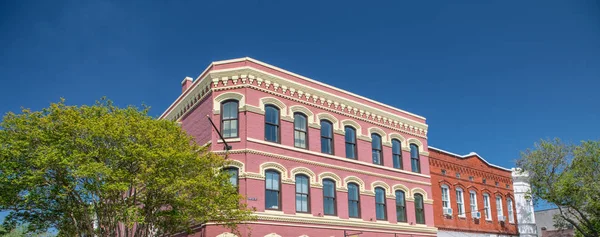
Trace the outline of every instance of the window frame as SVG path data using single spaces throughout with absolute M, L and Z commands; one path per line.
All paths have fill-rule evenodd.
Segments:
M 335 180 L 329 179 L 330 178 L 326 178 L 322 180 L 323 186 L 323 215 L 332 216 L 337 216 L 337 201 L 336 184 Z M 325 211 L 325 202 L 326 198 L 331 198 L 333 201 L 333 214 L 326 214 Z M 330 182 L 334 185 L 332 185 L 333 191 L 333 197 L 329 197 L 325 195 L 325 183 L 326 181 Z
M 308 150 L 309 148 L 309 136 L 308 117 L 303 113 L 299 112 L 295 112 L 293 115 L 294 120 L 293 124 L 294 134 L 294 147 Z M 299 115 L 303 117 L 305 121 L 305 125 L 306 131 L 303 131 L 296 128 L 296 115 Z M 305 147 L 302 147 L 296 146 L 296 132 L 303 133 L 304 133 L 305 137 Z
M 344 128 L 344 133 L 345 149 L 346 155 L 345 153 L 346 158 L 357 160 L 358 160 L 357 140 L 357 133 L 355 128 L 351 126 L 347 125 Z M 348 133 L 347 130 L 347 129 L 351 129 L 352 130 L 354 135 L 353 138 L 353 142 L 348 142 L 346 137 Z M 349 144 L 353 146 L 354 157 L 348 157 L 347 147 Z
M 415 212 L 415 223 L 419 224 L 426 224 L 426 219 L 424 207 L 424 198 L 422 194 L 418 193 L 417 193 L 412 197 L 414 198 Z M 421 215 L 423 220 L 422 223 L 419 222 L 419 215 Z M 419 203 L 418 199 L 420 199 L 420 203 L 421 207 L 419 207 Z
M 223 136 L 224 139 L 231 138 L 238 138 L 240 137 L 239 130 L 239 101 L 234 99 L 230 99 L 228 100 L 222 101 L 220 105 L 221 112 L 220 113 L 220 124 L 221 132 Z M 236 104 L 235 109 L 236 107 L 236 118 L 234 119 L 224 119 L 223 116 L 225 110 L 224 109 L 225 104 L 229 103 L 231 102 L 235 102 Z M 224 131 L 224 122 L 227 121 L 232 121 L 235 120 L 236 122 L 236 136 L 226 136 L 223 131 Z
M 321 153 L 325 154 L 334 155 L 335 151 L 334 144 L 334 131 L 333 122 L 330 121 L 326 119 L 321 119 L 319 124 L 321 128 L 320 129 L 320 135 Z M 322 133 L 323 127 L 322 125 L 324 122 L 329 124 L 331 129 L 331 137 L 327 137 L 323 136 L 323 131 Z M 331 151 L 330 153 L 324 152 L 323 147 L 323 139 L 328 139 L 331 144 Z
M 311 200 L 310 194 L 311 192 L 310 177 L 304 174 L 298 174 L 296 175 L 295 176 L 295 196 L 296 198 L 298 194 L 302 195 L 306 195 L 307 202 L 306 207 L 307 205 L 307 210 L 306 212 L 302 211 L 298 211 L 297 201 L 296 203 L 295 201 L 296 208 L 297 209 L 295 209 L 297 213 L 311 213 L 311 204 L 310 206 Z M 298 177 L 305 178 L 307 182 L 307 193 L 298 193 L 298 187 L 297 189 L 298 181 Z
M 443 210 L 447 208 L 451 208 L 451 201 L 449 189 L 449 186 L 444 184 L 444 185 L 441 186 L 442 196 L 441 198 L 442 202 L 442 206 Z
M 456 195 L 457 211 L 458 213 L 456 214 L 460 217 L 466 217 L 466 211 L 464 203 L 464 190 L 461 188 L 456 188 Z
M 479 212 L 478 208 L 477 197 L 477 192 L 471 190 L 470 192 L 469 190 L 469 197 L 471 213 L 471 216 L 474 217 L 475 213 Z
M 419 147 L 417 144 L 411 143 L 410 145 L 410 149 L 411 167 L 411 171 L 417 173 L 421 173 L 420 156 L 419 151 Z M 417 150 L 415 151 L 416 157 L 413 156 L 413 149 Z M 415 163 L 412 162 L 415 160 L 416 160 L 416 172 L 415 169 Z
M 483 199 L 484 207 L 485 218 L 487 221 L 491 221 L 492 220 L 491 211 L 490 195 L 488 193 L 484 193 L 483 195 Z
M 282 195 L 281 190 L 282 186 L 281 181 L 281 172 L 277 171 L 279 170 L 271 169 L 269 169 L 265 171 L 265 210 L 276 210 L 281 211 L 282 209 Z M 269 172 L 275 173 L 277 174 L 279 179 L 278 182 L 278 190 L 276 190 L 278 193 L 278 208 L 268 208 L 267 201 L 267 191 L 271 190 L 272 191 L 274 190 L 272 189 L 268 189 L 267 186 L 267 173 L 271 173 Z
M 402 147 L 402 143 L 400 140 L 396 139 L 392 139 L 391 144 L 392 142 L 392 154 L 393 168 L 399 169 L 403 169 Z M 399 144 L 398 145 L 398 149 L 399 153 L 395 153 L 394 148 L 395 143 Z M 396 159 L 397 161 L 398 166 L 396 168 Z
M 514 220 L 514 215 L 513 206 L 514 206 L 512 198 L 508 197 L 506 201 L 507 203 L 507 208 L 509 223 L 515 223 Z
M 235 170 L 236 184 L 235 186 L 239 194 L 239 168 L 234 166 L 229 166 L 224 168 L 223 167 L 223 171 L 230 173 L 231 170 Z M 229 181 L 231 181 L 230 179 Z
M 408 222 L 407 214 L 406 209 L 406 193 L 402 190 L 396 190 L 395 192 L 395 196 L 396 214 L 397 219 L 396 217 L 397 222 L 406 223 Z M 402 205 L 399 206 L 398 203 L 398 193 L 402 193 L 403 198 L 403 202 Z M 400 220 L 398 217 L 399 212 L 398 209 L 400 207 L 403 211 L 403 214 L 404 220 Z
M 356 186 L 357 198 L 356 200 L 351 200 L 350 193 L 349 191 L 348 193 L 348 212 L 349 218 L 361 218 L 361 212 L 360 193 L 360 185 L 352 182 L 347 184 L 348 188 L 351 185 Z M 350 213 L 350 204 L 351 202 L 355 202 L 357 207 L 357 216 L 351 216 Z
M 281 113 L 280 108 L 276 106 L 271 104 L 266 104 L 265 107 L 264 126 L 265 126 L 264 130 L 265 132 L 264 137 L 265 135 L 265 141 L 277 143 L 281 143 Z M 276 130 L 277 141 L 274 141 L 268 140 L 266 132 L 267 132 L 267 125 L 275 126 L 277 131 Z M 267 108 L 271 108 L 275 109 L 277 116 L 277 124 L 272 124 L 274 123 L 267 122 Z
M 372 163 L 378 165 L 384 166 L 383 149 L 383 142 L 382 137 L 380 134 L 376 133 L 371 133 L 372 157 Z M 376 136 L 379 138 L 379 148 L 375 148 L 373 144 L 373 137 Z M 377 151 L 379 155 L 379 163 L 375 163 L 373 155 L 375 151 Z
M 501 219 L 498 217 L 504 216 L 503 211 L 503 203 L 502 196 L 498 195 L 496 195 L 496 197 L 495 201 L 498 220 Z
M 375 193 L 375 204 L 376 216 L 376 220 L 387 220 L 387 205 L 386 191 L 384 188 L 380 187 L 377 187 L 374 189 Z M 377 211 L 379 206 L 382 206 L 383 208 L 383 218 L 379 218 L 378 215 Z M 382 203 L 377 200 L 378 191 L 381 193 L 383 201 Z

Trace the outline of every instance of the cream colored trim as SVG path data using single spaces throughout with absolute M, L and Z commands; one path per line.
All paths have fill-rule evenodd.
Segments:
M 275 233 L 271 233 L 264 236 L 265 237 L 282 237 L 282 236 Z
M 354 120 L 348 119 L 346 119 L 341 121 L 341 127 L 340 129 L 344 131 L 345 134 L 345 126 L 349 126 L 354 128 L 356 131 L 356 135 L 358 139 L 359 136 L 363 136 L 362 130 L 360 125 L 356 122 Z
M 367 121 L 375 122 L 401 129 L 410 132 L 416 133 L 420 136 L 426 136 L 428 127 L 424 122 L 420 122 L 358 102 L 313 88 L 276 75 L 265 72 L 249 66 L 219 70 L 214 70 L 204 76 L 201 82 L 207 84 L 212 81 L 215 88 L 219 87 L 220 81 L 223 87 L 227 87 L 227 81 L 231 79 L 235 86 L 239 78 L 242 77 L 243 86 L 249 86 L 256 79 L 258 88 L 265 88 L 270 94 L 280 93 L 276 88 L 281 87 L 285 91 L 289 90 L 292 97 L 297 96 L 307 102 L 311 102 L 312 105 L 324 107 L 340 112 L 351 114 L 358 116 Z M 274 86 L 272 90 L 270 86 L 271 82 Z M 249 80 L 245 80 L 246 76 Z M 177 111 L 177 108 L 172 109 Z
M 335 156 L 312 151 L 279 144 L 248 137 L 247 141 L 261 144 L 276 147 L 322 157 L 327 158 L 345 161 L 346 162 L 372 167 L 391 171 L 408 174 L 415 176 L 426 178 L 430 178 L 430 176 L 422 174 L 404 170 L 402 170 L 384 166 L 371 164 L 369 163 L 346 158 L 339 157 Z M 431 185 L 431 183 L 396 177 L 397 176 L 389 176 L 385 175 L 381 176 L 379 174 L 363 171 L 358 169 L 354 169 L 318 162 L 310 161 L 303 159 L 280 155 L 272 153 L 249 149 L 245 150 L 256 152 L 254 153 L 260 154 L 260 153 L 271 156 L 286 157 L 283 159 L 292 159 L 302 161 L 300 162 L 330 167 L 334 167 L 355 172 L 368 174 L 371 175 L 377 175 L 388 178 L 393 177 L 392 179 L 415 183 L 418 184 Z
M 414 144 L 418 146 L 420 154 L 422 152 L 424 152 L 424 148 L 423 144 L 420 140 L 413 138 L 409 138 L 408 137 L 407 142 L 410 146 L 410 144 Z
M 410 115 L 422 119 L 426 118 L 418 115 L 387 105 L 353 93 L 339 88 L 334 87 L 330 85 L 305 77 L 278 67 L 271 65 L 249 57 L 243 58 L 214 62 L 210 65 L 226 64 L 224 63 L 237 62 L 247 60 L 255 63 L 272 69 L 278 71 L 297 77 L 302 79 L 337 91 L 346 94 L 362 99 L 366 100 L 372 103 L 386 107 L 390 109 Z
M 428 196 L 426 191 L 421 188 L 417 187 L 411 190 L 411 194 L 413 197 L 414 199 L 414 194 L 418 193 L 423 195 L 423 199 L 426 200 L 428 200 Z
M 316 178 L 317 178 L 316 174 L 311 170 L 307 168 L 303 167 L 294 167 L 290 172 L 290 179 L 295 182 L 295 176 L 299 174 L 303 174 L 309 177 L 311 185 L 315 183 L 319 183 Z
M 221 105 L 221 103 L 227 100 L 234 100 L 238 101 L 238 107 L 240 110 L 244 108 L 245 104 L 245 97 L 243 94 L 235 92 L 226 92 L 216 96 L 213 100 L 213 111 L 215 111 L 215 113 L 220 113 Z
M 298 112 L 304 114 L 307 118 L 307 122 L 309 125 L 315 125 L 319 126 L 319 124 L 314 122 L 315 121 L 313 112 L 306 108 L 306 107 L 299 105 L 294 105 L 289 107 L 289 116 L 293 118 L 294 117 L 294 113 Z
M 280 112 L 280 116 L 283 120 L 284 117 L 287 117 L 287 109 L 285 104 L 279 100 L 273 97 L 265 97 L 261 98 L 259 103 L 259 107 L 263 114 L 265 113 L 265 105 L 271 104 L 279 108 Z
M 281 180 L 287 180 L 288 178 L 288 172 L 286 168 L 282 165 L 278 163 L 274 162 L 265 162 L 260 165 L 260 176 L 261 174 L 264 178 L 265 176 L 265 171 L 269 169 L 273 169 L 278 171 L 281 175 Z
M 399 223 L 395 224 L 379 222 L 372 222 L 354 218 L 350 219 L 333 218 L 329 218 L 313 216 L 301 216 L 286 214 L 281 214 L 258 212 L 254 213 L 258 220 L 266 221 L 283 222 L 279 225 L 286 225 L 285 222 L 290 223 L 289 226 L 304 226 L 308 224 L 325 225 L 330 227 L 335 226 L 345 227 L 346 230 L 350 229 L 363 230 L 367 231 L 361 228 L 372 229 L 377 232 L 394 231 L 393 233 L 404 232 L 404 234 L 425 235 L 430 235 L 434 236 L 437 232 L 437 228 L 433 227 L 424 226 L 408 225 L 404 223 Z M 321 226 L 315 226 L 315 228 L 324 228 Z
M 408 143 L 406 142 L 406 138 L 405 138 L 401 135 L 397 133 L 390 133 L 389 136 L 390 143 L 393 139 L 396 139 L 400 141 L 401 143 L 401 148 L 408 148 Z
M 318 182 L 322 187 L 323 183 L 323 179 L 331 179 L 335 181 L 336 185 L 336 189 L 343 189 L 345 188 L 345 184 L 343 183 L 341 178 L 336 174 L 331 172 L 323 172 L 318 175 Z
M 369 127 L 368 130 L 368 134 L 369 138 L 372 133 L 375 133 L 381 136 L 382 140 L 382 143 L 386 143 L 390 142 L 388 140 L 387 134 L 381 128 L 375 127 Z
M 232 233 L 226 232 L 223 233 L 216 236 L 217 237 L 238 237 L 238 236 Z
M 238 169 L 238 175 L 239 177 L 243 177 L 244 176 L 246 172 L 245 171 L 245 166 L 243 162 L 237 160 L 229 159 L 226 162 L 225 168 L 226 167 L 234 167 Z
M 347 176 L 344 180 L 344 184 L 347 188 L 348 183 L 355 183 L 359 185 L 359 191 L 360 193 L 364 193 L 366 191 L 365 188 L 365 184 L 363 180 L 355 176 Z
M 320 113 L 316 115 L 316 118 L 315 123 L 320 124 L 320 120 L 326 120 L 332 123 L 333 127 L 333 130 L 339 130 L 339 124 L 338 119 L 334 116 L 328 113 Z
M 401 184 L 396 184 L 392 186 L 392 192 L 393 190 L 395 196 L 395 190 L 400 190 L 404 192 L 405 194 L 405 198 L 410 197 L 412 197 L 412 195 L 410 191 L 405 185 Z
M 384 182 L 380 181 L 373 181 L 375 182 L 371 183 L 371 190 L 374 194 L 375 193 L 375 189 L 376 187 L 380 187 L 384 189 L 386 193 L 386 197 L 387 196 L 391 195 L 390 188 L 390 186 Z
M 237 137 L 239 138 L 226 138 L 225 141 L 231 143 L 240 142 L 241 140 L 241 138 Z M 218 139 L 217 143 L 223 143 L 223 140 L 219 139 Z

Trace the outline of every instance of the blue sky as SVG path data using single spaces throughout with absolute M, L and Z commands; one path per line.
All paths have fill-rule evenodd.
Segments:
M 37 110 L 64 97 L 69 104 L 90 104 L 105 95 L 121 105 L 146 103 L 152 107 L 151 115 L 159 116 L 180 92 L 180 82 L 186 76 L 197 77 L 211 61 L 248 56 L 426 117 L 429 125 L 429 145 L 461 154 L 475 151 L 494 164 L 511 168 L 519 153 L 541 138 L 559 137 L 572 142 L 600 138 L 600 5 L 597 1 L 386 1 L 368 5 L 363 1 L 239 1 L 100 1 L 1 1 L 0 6 L 0 114 L 18 110 L 21 106 Z

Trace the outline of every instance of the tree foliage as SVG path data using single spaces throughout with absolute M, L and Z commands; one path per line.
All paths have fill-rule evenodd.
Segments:
M 251 219 L 250 211 L 240 201 L 241 197 L 228 181 L 228 174 L 219 170 L 228 163 L 224 158 L 210 153 L 206 147 L 201 147 L 174 122 L 154 119 L 147 114 L 148 108 L 141 109 L 131 106 L 121 109 L 108 100 L 103 99 L 92 106 L 66 106 L 64 100 L 40 111 L 22 110 L 21 114 L 7 113 L 0 124 L 0 210 L 9 212 L 3 225 L 8 231 L 25 222 L 29 232 L 43 232 L 52 228 L 58 230 L 58 236 L 140 236 L 172 234 L 191 230 L 190 228 L 210 221 L 222 224 L 234 230 L 239 222 Z
M 576 229 L 579 235 L 589 237 L 595 237 L 600 236 L 600 141 L 584 141 L 578 145 L 567 144 L 557 139 L 552 140 L 544 140 L 535 144 L 535 148 L 523 152 L 517 164 L 529 172 L 532 189 L 531 194 L 533 198 L 544 200 L 557 206 L 561 213 L 556 220 L 557 226 L 571 225 Z

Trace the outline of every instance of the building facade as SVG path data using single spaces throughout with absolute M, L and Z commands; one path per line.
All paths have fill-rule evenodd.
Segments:
M 512 173 L 512 177 L 514 189 L 514 193 L 516 204 L 517 211 L 516 211 L 520 236 L 526 237 L 530 237 L 543 236 L 542 232 L 536 229 L 537 218 L 534 212 L 534 208 L 533 201 L 529 197 L 531 189 L 529 182 L 529 174 L 517 168 L 511 169 Z
M 187 78 L 182 82 L 182 94 L 160 117 L 180 122 L 183 129 L 193 136 L 199 144 L 209 144 L 215 153 L 226 154 L 223 142 L 208 121 L 207 116 L 213 120 L 232 149 L 228 151 L 228 159 L 232 159 L 232 166 L 224 168 L 235 176 L 232 181 L 239 189 L 249 207 L 256 209 L 257 220 L 240 226 L 241 236 L 319 236 L 390 236 L 436 236 L 437 234 L 434 197 L 439 194 L 438 181 L 434 182 L 433 191 L 429 167 L 429 151 L 427 143 L 427 126 L 425 118 L 360 96 L 249 58 L 213 62 L 197 79 Z M 235 236 L 223 227 L 210 223 L 197 228 L 196 236 Z M 504 199 L 512 193 L 499 188 L 489 192 L 491 196 L 497 189 Z M 469 186 L 465 182 L 465 191 Z
M 515 199 L 511 170 L 490 164 L 474 152 L 467 155 L 459 155 L 433 147 L 429 147 L 430 172 L 431 176 L 434 213 L 434 223 L 438 230 L 438 236 L 450 237 L 457 236 L 518 236 L 518 221 L 516 213 Z

